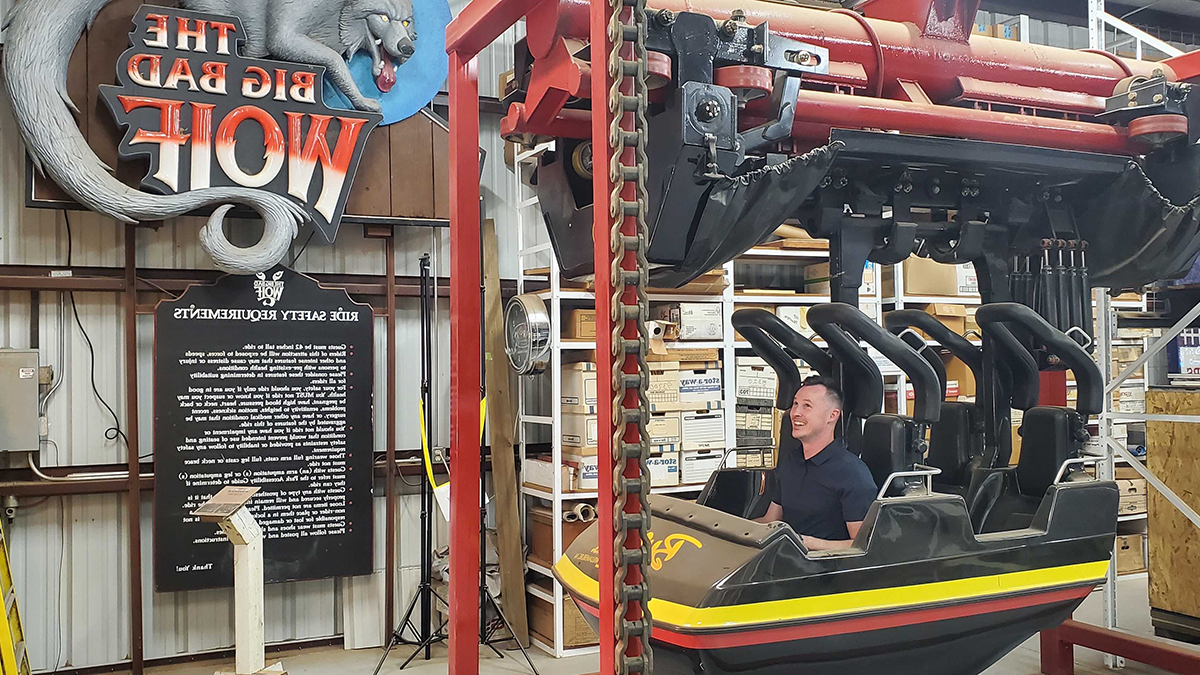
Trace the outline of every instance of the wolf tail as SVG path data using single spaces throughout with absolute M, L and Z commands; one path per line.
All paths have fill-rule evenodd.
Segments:
M 87 144 L 71 112 L 80 112 L 66 93 L 67 64 L 77 41 L 101 9 L 112 0 L 22 0 L 15 5 L 5 22 L 7 37 L 3 54 L 5 83 L 21 133 L 34 166 L 42 174 L 50 177 L 77 201 L 91 209 L 127 223 L 172 218 L 201 208 L 216 207 L 200 235 L 202 247 L 211 255 L 219 268 L 232 273 L 247 274 L 266 270 L 282 259 L 307 215 L 303 208 L 285 197 L 262 190 L 242 188 L 208 188 L 172 195 L 157 195 L 133 189 L 116 180 Z M 266 223 L 261 241 L 250 247 L 235 247 L 226 238 L 222 229 L 225 215 L 237 203 L 253 209 Z

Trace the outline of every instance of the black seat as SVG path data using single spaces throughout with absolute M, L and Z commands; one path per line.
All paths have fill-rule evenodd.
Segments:
M 1013 303 L 998 303 L 981 307 L 977 314 L 981 328 L 997 335 L 996 345 L 1014 362 L 1027 362 L 1033 359 L 1024 345 L 1035 344 L 1069 368 L 1075 375 L 1078 393 L 1076 409 L 1054 406 L 1035 406 L 1026 410 L 1021 428 L 1022 450 L 1016 467 L 975 471 L 967 503 L 978 532 L 994 532 L 1028 527 L 1065 462 L 1079 456 L 1087 437 L 1087 415 L 1102 411 L 1103 389 L 1098 367 L 1076 342 L 1052 327 L 1030 308 Z M 1023 343 L 1013 332 L 1021 333 Z
M 723 468 L 713 473 L 698 497 L 696 503 L 736 516 L 751 520 L 761 517 L 766 514 L 769 504 L 765 491 L 767 471 L 760 469 L 733 469 Z
M 934 479 L 935 488 L 939 491 L 965 495 L 974 469 L 980 466 L 984 451 L 984 421 L 982 412 L 976 404 L 943 400 L 939 420 L 930 425 L 929 447 L 925 463 L 942 471 Z M 911 329 L 919 328 L 972 370 L 976 383 L 982 383 L 983 356 L 980 349 L 947 327 L 932 315 L 920 310 L 909 309 L 889 312 L 884 315 L 884 325 L 890 331 L 898 335 L 934 365 L 935 371 L 942 365 L 940 355 Z M 944 400 L 945 384 L 944 365 L 939 374 Z
M 881 487 L 891 474 L 909 470 L 921 459 L 912 457 L 913 440 L 910 436 L 912 429 L 911 420 L 900 415 L 880 413 L 870 416 L 864 423 L 860 457 L 869 469 L 877 487 Z M 889 492 L 899 491 L 903 486 L 894 486 Z

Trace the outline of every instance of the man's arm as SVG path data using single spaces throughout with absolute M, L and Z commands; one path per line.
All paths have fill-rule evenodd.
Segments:
M 808 550 L 812 551 L 831 550 L 841 550 L 851 547 L 863 522 L 861 520 L 856 522 L 846 522 L 847 528 L 850 535 L 850 539 L 844 540 L 827 540 L 805 535 L 801 537 L 802 541 Z
M 783 520 L 783 510 L 781 506 L 775 502 L 771 502 L 766 512 L 762 517 L 754 519 L 755 522 L 762 523 L 769 523 Z

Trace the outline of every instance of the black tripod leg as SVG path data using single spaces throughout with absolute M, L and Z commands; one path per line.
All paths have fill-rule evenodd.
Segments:
M 536 675 L 541 675 L 534 665 L 530 656 L 526 649 L 516 637 L 513 629 L 507 618 L 492 595 L 488 592 L 487 598 L 493 605 L 499 618 L 508 632 L 512 639 L 517 645 L 532 672 Z

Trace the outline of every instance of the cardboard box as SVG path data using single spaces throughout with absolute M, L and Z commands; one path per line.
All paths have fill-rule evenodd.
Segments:
M 647 427 L 649 438 L 649 443 L 655 448 L 654 452 L 677 450 L 682 443 L 680 414 L 676 412 L 651 412 Z
M 957 284 L 957 295 L 962 296 L 975 296 L 979 295 L 978 277 L 975 269 L 973 263 L 964 263 L 954 266 Z
M 651 487 L 668 487 L 680 485 L 680 451 L 671 449 L 647 458 L 647 467 L 650 473 Z
M 944 325 L 956 334 L 962 335 L 965 331 L 965 324 L 966 310 L 964 305 L 951 303 L 930 303 L 923 308 L 925 312 L 934 316 Z M 917 331 L 929 339 L 929 336 L 922 331 Z
M 965 309 L 966 314 L 965 319 L 965 332 L 974 331 L 977 333 L 982 333 L 981 328 L 977 322 L 976 315 L 978 308 L 977 306 L 966 306 Z
M 721 461 L 724 453 L 724 449 L 715 449 L 713 450 L 684 450 L 681 455 L 681 484 L 706 484 L 712 473 L 720 468 Z
M 524 480 L 527 484 L 553 491 L 553 480 L 556 469 L 549 457 L 528 459 L 524 463 Z M 562 490 L 572 490 L 574 482 L 574 471 L 572 467 L 560 465 L 557 469 L 560 475 Z
M 1148 499 L 1147 486 L 1145 479 L 1121 479 L 1117 481 L 1120 492 L 1119 509 L 1119 515 L 1138 515 L 1146 512 Z
M 773 469 L 776 465 L 776 448 L 772 447 L 739 447 L 733 452 L 728 455 L 726 466 L 730 468 L 757 469 Z
M 778 385 L 778 377 L 774 370 L 761 357 L 737 357 L 736 380 L 736 400 L 739 405 L 762 406 L 774 406 Z
M 574 469 L 572 491 L 593 491 L 598 489 L 598 461 L 595 453 L 589 455 L 563 452 L 563 463 Z
M 735 435 L 735 447 L 762 447 L 772 445 L 774 440 L 773 432 L 774 428 L 774 408 L 770 406 L 755 406 L 738 404 L 736 408 Z
M 804 293 L 809 294 L 829 294 L 831 290 L 831 272 L 830 263 L 825 262 L 821 263 L 811 263 L 804 268 L 805 280 Z M 862 297 L 875 295 L 876 291 L 874 267 L 872 263 L 866 262 L 863 270 L 862 281 L 859 287 L 859 293 Z
M 992 27 L 992 37 L 1016 41 L 1020 41 L 1020 37 L 1019 24 L 1014 23 L 1010 24 L 1006 23 L 1002 23 Z M 1133 53 L 1128 56 L 1133 59 Z
M 783 322 L 803 336 L 807 337 L 811 337 L 816 334 L 809 325 L 807 319 L 808 306 L 803 306 L 788 305 L 786 306 L 779 306 L 776 311 L 776 316 L 780 318 Z
M 1143 534 L 1131 534 L 1127 535 L 1117 535 L 1115 543 L 1115 553 L 1117 570 L 1118 574 L 1130 574 L 1146 571 L 1145 542 Z
M 945 356 L 944 360 L 949 390 L 949 381 L 953 380 L 957 382 L 957 392 L 955 396 L 976 396 L 976 381 L 973 373 L 969 367 L 958 359 L 952 356 Z
M 591 362 L 579 362 L 581 363 L 563 364 L 562 369 L 560 400 L 563 411 L 590 414 L 595 414 L 597 410 L 597 379 L 596 364 Z
M 686 410 L 681 413 L 682 443 L 682 449 L 686 451 L 715 449 L 723 452 L 726 448 L 725 425 L 725 410 L 719 408 L 711 410 Z
M 562 417 L 560 437 L 563 446 L 581 449 L 591 449 L 593 455 L 598 445 L 598 420 L 596 414 L 564 413 Z
M 534 506 L 528 509 L 529 533 L 529 556 L 547 567 L 552 566 L 557 559 L 553 554 L 553 514 L 552 509 Z M 581 521 L 569 522 L 561 522 L 562 550 L 566 550 L 579 534 L 583 532 L 590 524 Z
M 596 311 L 592 309 L 573 309 L 568 314 L 568 318 L 563 327 L 563 337 L 571 339 L 592 340 L 596 338 Z
M 660 362 L 648 363 L 650 379 L 647 389 L 647 396 L 651 412 L 670 411 L 676 411 L 682 408 L 680 400 L 680 375 L 678 362 L 666 361 Z
M 911 256 L 902 263 L 904 294 L 909 296 L 918 295 L 927 295 L 953 297 L 959 295 L 960 281 L 961 275 L 963 287 L 970 287 L 970 279 L 975 276 L 973 266 L 966 262 L 967 267 L 937 263 L 931 259 Z M 894 268 L 890 266 L 883 266 L 883 293 L 885 297 L 894 297 Z M 978 286 L 976 280 L 974 293 L 978 293 Z
M 717 409 L 723 407 L 722 376 L 720 362 L 689 362 L 679 364 L 678 376 L 679 388 L 679 409 L 684 410 Z
M 691 348 L 683 349 L 667 349 L 665 353 L 659 354 L 651 352 L 647 354 L 647 362 L 664 362 L 668 361 L 679 362 L 708 362 L 720 360 L 721 350 L 716 348 L 705 348 L 701 349 Z
M 572 602 L 563 602 L 563 624 L 562 628 L 563 644 L 565 648 L 585 647 L 598 644 L 598 637 L 584 618 L 577 606 Z M 555 627 L 554 622 L 554 605 L 537 596 L 527 594 L 529 626 L 530 631 L 549 644 L 554 644 Z M 554 593 L 550 588 L 549 593 Z
M 714 341 L 723 339 L 723 317 L 721 304 L 708 302 L 681 302 L 662 304 L 654 307 L 654 319 L 678 324 L 680 333 L 679 337 L 680 341 L 697 340 Z

